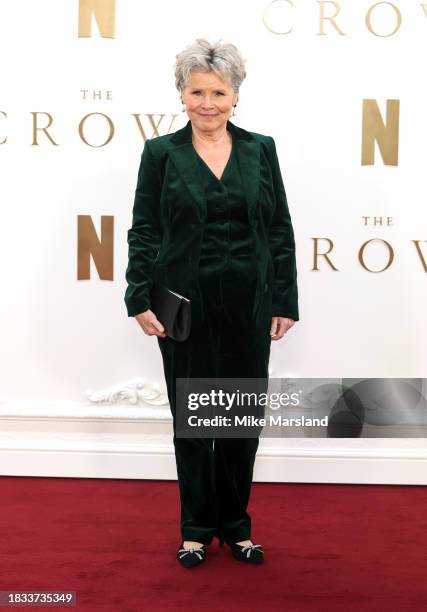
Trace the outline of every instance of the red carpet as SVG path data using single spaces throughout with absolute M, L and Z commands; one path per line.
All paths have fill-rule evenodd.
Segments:
M 427 610 L 426 550 L 427 546 L 427 487 L 416 486 L 335 485 L 254 483 L 249 509 L 253 523 L 253 541 L 264 544 L 267 559 L 262 566 L 250 566 L 235 560 L 227 546 L 220 550 L 217 539 L 208 547 L 208 560 L 194 569 L 183 569 L 174 558 L 179 544 L 179 503 L 177 482 L 153 481 L 16 477 L 1 477 L 2 528 L 0 534 L 1 565 L 0 590 L 75 590 L 77 595 L 77 610 L 116 612 L 191 610 L 225 612 L 250 611 L 338 611 L 419 612 Z

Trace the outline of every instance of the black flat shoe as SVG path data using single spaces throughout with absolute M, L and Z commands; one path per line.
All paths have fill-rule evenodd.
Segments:
M 238 560 L 243 562 L 255 564 L 259 564 L 263 563 L 264 559 L 264 552 L 260 544 L 254 544 L 250 545 L 242 546 L 236 543 L 230 542 L 226 540 L 227 545 L 229 546 L 234 557 Z
M 178 550 L 177 555 L 177 559 L 181 565 L 187 568 L 190 568 L 200 564 L 201 563 L 206 560 L 207 552 L 206 546 L 204 545 L 200 548 L 195 548 L 185 549 L 182 541 Z

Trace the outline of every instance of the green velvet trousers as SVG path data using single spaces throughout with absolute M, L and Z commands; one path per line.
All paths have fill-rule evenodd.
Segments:
M 204 326 L 200 330 L 192 331 L 185 342 L 177 342 L 168 337 L 158 339 L 163 361 L 166 384 L 173 420 L 175 453 L 181 505 L 181 535 L 183 540 L 199 542 L 209 544 L 216 535 L 220 541 L 229 540 L 236 542 L 251 538 L 251 518 L 247 511 L 251 488 L 255 458 L 260 438 L 176 438 L 176 378 L 235 378 L 265 378 L 268 382 L 268 369 L 271 341 L 270 332 L 271 318 L 264 327 L 256 329 L 253 324 L 253 310 L 256 282 L 252 269 L 244 259 L 228 260 L 228 265 L 205 267 L 200 269 L 200 283 L 203 299 L 205 318 Z

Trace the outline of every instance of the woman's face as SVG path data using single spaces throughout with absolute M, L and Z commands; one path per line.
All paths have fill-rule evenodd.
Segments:
M 193 70 L 190 74 L 189 81 L 182 94 L 182 99 L 186 107 L 189 118 L 195 126 L 201 130 L 211 131 L 219 128 L 228 120 L 233 106 L 237 101 L 238 97 L 229 83 L 220 79 L 216 73 L 212 72 L 202 72 Z

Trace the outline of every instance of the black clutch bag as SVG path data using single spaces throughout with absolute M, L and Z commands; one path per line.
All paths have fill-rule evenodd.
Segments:
M 190 334 L 191 324 L 191 300 L 175 292 L 160 284 L 155 282 L 152 287 L 150 295 L 151 303 L 151 309 L 164 327 L 167 335 L 173 339 L 180 342 L 186 340 Z

